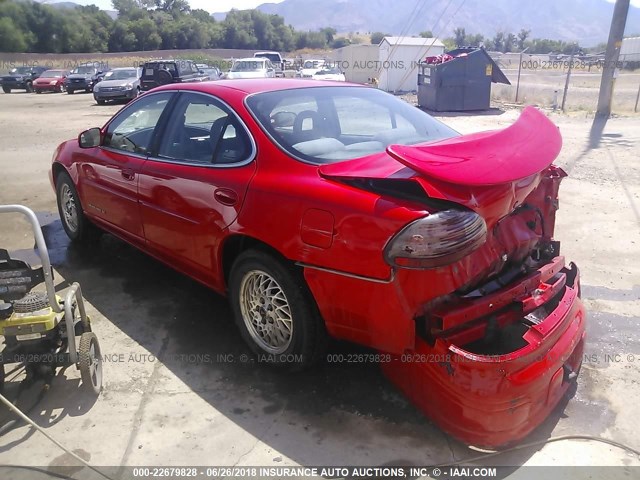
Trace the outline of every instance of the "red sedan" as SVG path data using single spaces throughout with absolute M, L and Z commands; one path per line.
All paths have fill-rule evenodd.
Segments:
M 40 75 L 40 77 L 33 82 L 33 88 L 36 93 L 41 93 L 45 91 L 58 92 L 62 93 L 66 90 L 64 84 L 65 80 L 68 75 L 68 71 L 62 70 L 47 70 Z
M 526 108 L 517 122 L 504 130 L 462 136 L 424 112 L 372 87 L 274 78 L 171 85 L 157 88 L 123 108 L 103 127 L 86 131 L 56 149 L 51 175 L 64 228 L 73 241 L 88 241 L 98 226 L 230 298 L 238 328 L 254 352 L 277 363 L 300 369 L 320 359 L 328 336 L 352 341 L 377 349 L 386 375 L 445 430 L 470 443 L 493 447 L 522 437 L 542 422 L 576 380 L 581 363 L 585 326 L 577 267 L 560 256 L 560 244 L 553 239 L 559 184 L 566 173 L 552 164 L 562 147 L 559 131 L 540 111 Z

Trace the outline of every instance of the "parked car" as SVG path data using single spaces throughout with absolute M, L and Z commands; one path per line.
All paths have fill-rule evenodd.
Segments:
M 147 61 L 142 67 L 141 87 L 142 91 L 147 91 L 158 86 L 174 83 L 200 82 L 208 80 L 206 75 L 200 71 L 194 62 L 187 60 L 178 59 L 174 60 L 161 60 Z
M 566 174 L 552 163 L 561 149 L 561 136 L 549 118 L 531 106 L 523 111 L 516 123 L 504 130 L 463 135 L 391 94 L 364 86 L 291 79 L 221 81 L 160 87 L 128 104 L 101 128 L 89 129 L 55 149 L 51 175 L 64 230 L 73 241 L 89 241 L 96 227 L 106 230 L 229 298 L 236 322 L 250 349 L 273 362 L 300 370 L 320 359 L 328 335 L 377 349 L 386 373 L 445 430 L 474 445 L 499 445 L 521 438 L 541 423 L 575 382 L 582 357 L 585 326 L 577 266 L 566 263 L 553 236 L 559 184 Z
M 344 82 L 347 80 L 344 74 L 340 69 L 335 67 L 329 68 L 326 67 L 312 75 L 312 79 L 317 80 L 324 80 Z
M 115 68 L 106 73 L 102 81 L 94 86 L 93 91 L 94 100 L 99 104 L 103 104 L 107 101 L 112 100 L 130 100 L 137 97 L 141 92 L 140 82 L 141 68 L 128 68 Z
M 206 64 L 197 64 L 199 71 L 207 77 L 207 80 L 218 80 L 222 78 L 222 73 L 218 67 L 214 66 L 210 66 Z
M 296 77 L 303 78 L 312 78 L 314 74 L 321 70 L 325 68 L 326 61 L 321 59 L 308 59 L 303 62 L 301 67 L 296 73 Z
M 70 72 L 63 70 L 47 70 L 41 74 L 39 78 L 33 81 L 33 89 L 38 94 L 47 91 L 63 93 L 66 89 L 65 85 L 65 81 Z
M 263 51 L 254 53 L 254 58 L 265 58 L 269 59 L 274 67 L 276 77 L 284 77 L 285 62 L 280 53 L 275 51 Z
M 38 78 L 43 72 L 47 70 L 45 67 L 31 66 L 24 66 L 20 67 L 17 67 L 10 70 L 8 75 L 0 77 L 0 84 L 4 93 L 11 93 L 12 90 L 26 90 L 28 93 L 33 91 L 33 81 Z
M 225 77 L 227 79 L 238 79 L 261 78 L 275 78 L 275 69 L 269 59 L 263 58 L 242 58 L 234 61 L 234 62 L 230 70 Z
M 73 94 L 74 92 L 82 90 L 88 93 L 91 92 L 96 84 L 101 81 L 105 73 L 105 71 L 94 65 L 80 65 L 72 70 L 65 81 L 65 89 L 68 94 Z

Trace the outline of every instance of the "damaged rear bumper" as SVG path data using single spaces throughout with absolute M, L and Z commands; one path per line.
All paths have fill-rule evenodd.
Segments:
M 459 328 L 454 328 L 428 342 L 417 337 L 415 350 L 399 356 L 381 366 L 386 376 L 406 394 L 412 402 L 445 431 L 468 444 L 484 447 L 498 447 L 521 439 L 543 422 L 576 381 L 583 355 L 585 336 L 585 311 L 580 298 L 579 273 L 575 265 L 564 266 L 564 257 L 558 257 L 532 275 L 493 294 L 469 302 L 463 307 L 441 312 L 441 323 L 455 325 L 461 317 L 479 319 Z M 506 337 L 502 348 L 499 344 L 491 346 L 496 352 L 487 352 L 482 343 L 491 324 Z M 505 325 L 517 325 L 509 330 Z

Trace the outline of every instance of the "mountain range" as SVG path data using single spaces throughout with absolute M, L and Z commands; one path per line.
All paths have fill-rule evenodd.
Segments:
M 531 38 L 547 38 L 578 42 L 585 46 L 591 46 L 607 40 L 614 5 L 604 0 L 391 0 L 285 0 L 279 4 L 266 3 L 256 7 L 263 12 L 284 16 L 285 22 L 301 30 L 313 30 L 324 27 L 333 27 L 339 32 L 370 32 L 379 31 L 396 35 L 414 35 L 428 30 L 441 38 L 451 36 L 455 28 L 464 27 L 467 33 L 478 33 L 491 37 L 498 31 L 512 32 L 516 33 L 522 29 L 531 30 Z M 626 35 L 640 34 L 640 8 L 631 6 L 627 20 Z

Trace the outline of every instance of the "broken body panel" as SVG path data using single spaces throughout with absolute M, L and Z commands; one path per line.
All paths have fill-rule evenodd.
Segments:
M 319 167 L 322 176 L 366 188 L 394 191 L 393 182 L 416 182 L 424 192 L 426 205 L 433 199 L 478 213 L 487 224 L 486 240 L 477 250 L 449 265 L 433 269 L 411 270 L 396 267 L 387 281 L 371 282 L 345 277 L 328 279 L 324 272 L 308 271 L 304 273 L 315 296 L 332 298 L 331 304 L 318 303 L 326 318 L 342 318 L 338 325 L 330 325 L 340 337 L 361 337 L 363 327 L 368 333 L 368 343 L 394 355 L 391 361 L 382 365 L 383 372 L 426 414 L 449 433 L 470 444 L 486 447 L 500 446 L 522 438 L 542 422 L 575 382 L 581 363 L 585 334 L 585 312 L 581 302 L 578 270 L 572 263 L 568 268 L 553 237 L 560 181 L 567 175 L 552 163 L 561 148 L 561 137 L 556 127 L 536 109 L 526 109 L 515 125 L 500 131 L 458 137 L 423 146 L 390 146 L 386 152 L 400 163 L 394 165 L 382 158 L 372 161 L 357 160 Z M 339 311 L 340 305 L 363 305 L 362 311 Z

